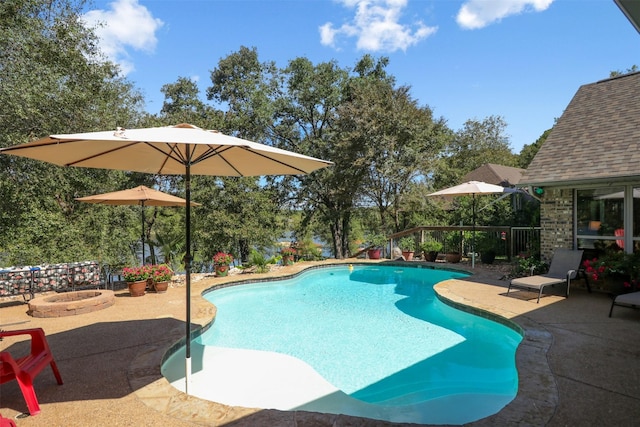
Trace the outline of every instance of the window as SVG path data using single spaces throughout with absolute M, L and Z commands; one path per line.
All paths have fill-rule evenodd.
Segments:
M 640 250 L 640 188 L 628 186 L 588 189 L 578 189 L 576 195 L 577 245 L 580 249 L 597 254 L 606 250 L 624 250 L 628 252 Z M 632 230 L 632 237 L 628 238 L 626 234 Z M 625 243 L 630 243 L 631 249 L 625 248 Z

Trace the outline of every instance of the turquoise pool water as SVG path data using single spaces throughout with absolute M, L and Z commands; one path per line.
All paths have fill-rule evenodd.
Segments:
M 215 324 L 193 343 L 208 350 L 239 349 L 284 354 L 300 360 L 312 368 L 325 380 L 347 397 L 337 399 L 317 398 L 294 408 L 324 412 L 343 413 L 391 421 L 442 424 L 460 424 L 480 419 L 497 412 L 515 397 L 518 385 L 515 364 L 515 351 L 522 338 L 516 331 L 499 323 L 452 308 L 435 297 L 432 285 L 448 278 L 462 277 L 466 274 L 451 271 L 390 266 L 356 266 L 352 269 L 346 265 L 312 270 L 292 279 L 224 288 L 207 293 L 205 297 L 218 308 Z

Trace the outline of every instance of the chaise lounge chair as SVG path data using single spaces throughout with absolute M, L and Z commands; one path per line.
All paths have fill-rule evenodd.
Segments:
M 610 308 L 609 317 L 613 316 L 612 315 L 613 308 L 615 305 L 622 306 L 632 308 L 640 309 L 640 291 L 617 295 L 613 300 Z
M 538 297 L 537 302 L 538 304 L 544 288 L 543 287 L 566 283 L 566 297 L 569 296 L 570 281 L 576 277 L 579 270 L 583 252 L 582 250 L 572 250 L 560 248 L 554 252 L 548 273 L 513 279 L 510 283 L 507 294 L 508 295 L 512 287 L 517 288 L 538 291 Z

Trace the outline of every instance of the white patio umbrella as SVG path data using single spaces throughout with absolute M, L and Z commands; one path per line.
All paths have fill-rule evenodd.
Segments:
M 142 227 L 141 231 L 142 249 L 142 265 L 145 265 L 145 236 L 144 230 L 145 218 L 145 206 L 186 206 L 186 200 L 142 185 L 137 187 L 129 189 L 77 198 L 75 200 L 87 203 L 111 205 L 141 205 L 141 217 Z M 200 203 L 190 202 L 190 206 L 200 206 Z
M 223 134 L 217 131 L 205 130 L 189 124 L 181 124 L 173 126 L 135 129 L 119 129 L 110 131 L 55 135 L 20 145 L 0 149 L 0 153 L 30 158 L 65 166 L 123 170 L 156 174 L 183 175 L 185 180 L 186 220 L 185 232 L 187 252 L 185 258 L 186 282 L 186 352 L 185 365 L 186 391 L 188 395 L 191 372 L 191 332 L 190 328 L 191 312 L 190 298 L 191 286 L 191 232 L 190 211 L 191 175 L 231 176 L 290 175 L 304 174 L 329 166 L 331 162 L 295 153 Z
M 626 196 L 624 196 L 624 191 L 618 191 L 620 192 L 615 192 L 595 197 L 593 198 L 599 200 L 616 199 L 622 199 Z M 640 188 L 634 188 L 632 192 L 632 197 L 635 198 L 640 198 Z
M 517 189 L 509 188 L 480 181 L 470 181 L 429 194 L 428 196 L 436 196 L 447 197 L 466 196 L 471 195 L 473 199 L 472 202 L 472 268 L 475 268 L 475 235 L 476 213 L 476 194 L 514 193 L 518 191 Z

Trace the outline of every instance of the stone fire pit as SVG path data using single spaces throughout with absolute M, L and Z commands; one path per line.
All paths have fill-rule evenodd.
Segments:
M 38 297 L 33 299 L 28 303 L 29 309 L 28 314 L 34 317 L 44 318 L 45 317 L 56 317 L 69 316 L 93 312 L 109 307 L 115 303 L 115 296 L 113 291 L 109 290 L 82 290 L 62 293 L 53 295 Z

